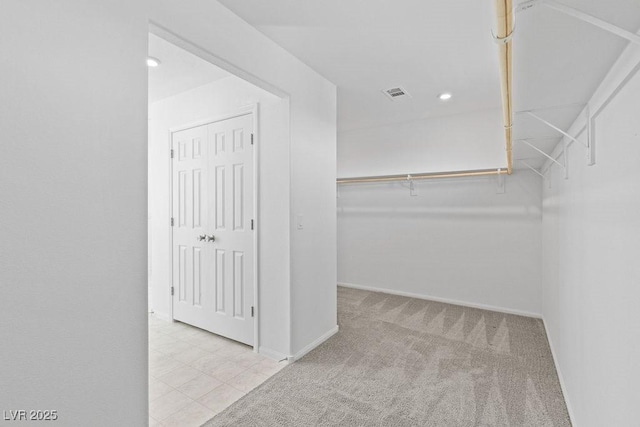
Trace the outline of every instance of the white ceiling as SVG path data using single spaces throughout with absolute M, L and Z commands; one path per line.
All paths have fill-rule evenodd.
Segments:
M 227 7 L 338 86 L 338 128 L 343 131 L 491 108 L 500 108 L 497 49 L 490 36 L 494 14 L 492 1 L 464 0 L 269 0 L 218 0 Z M 586 102 L 624 47 L 627 42 L 596 27 L 542 6 L 537 6 L 517 15 L 514 43 L 514 105 L 515 111 Z M 640 0 L 558 0 L 566 4 L 632 31 L 640 29 Z M 535 141 L 542 148 L 549 152 L 558 141 L 554 131 L 523 115 L 516 115 L 514 134 L 516 138 L 550 138 Z M 541 111 L 540 115 L 565 129 L 571 124 L 582 108 L 574 106 L 569 108 Z M 394 102 L 385 97 L 379 90 L 396 86 L 403 86 L 413 97 Z M 542 158 L 532 149 L 516 144 L 514 158 L 531 158 L 534 165 L 542 165 Z M 455 97 L 445 104 L 435 97 L 444 91 L 451 91 Z
M 338 86 L 339 90 L 338 115 L 339 132 L 425 118 L 500 107 L 500 89 L 497 71 L 497 52 L 490 36 L 493 16 L 491 3 L 475 0 L 269 0 L 220 0 L 223 4 Z M 379 91 L 402 85 L 413 98 L 394 101 L 390 100 Z M 439 101 L 436 95 L 446 91 L 453 92 L 454 98 L 446 103 Z
M 149 102 L 152 103 L 160 100 L 223 78 L 231 76 L 228 72 L 152 34 L 149 34 L 149 56 L 159 59 L 161 63 L 160 67 L 149 68 Z

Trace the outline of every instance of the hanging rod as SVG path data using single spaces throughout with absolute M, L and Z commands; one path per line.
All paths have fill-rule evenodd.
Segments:
M 337 179 L 337 184 L 353 184 L 358 183 L 381 182 L 406 181 L 443 178 L 470 177 L 500 175 L 504 175 L 508 174 L 508 170 L 499 168 L 500 169 L 484 169 L 478 170 L 452 171 L 432 173 L 423 173 L 400 175 L 387 175 L 341 178 Z

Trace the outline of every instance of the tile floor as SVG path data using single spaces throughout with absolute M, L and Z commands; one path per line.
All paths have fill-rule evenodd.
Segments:
M 149 398 L 150 426 L 177 426 L 184 427 L 199 426 L 230 405 L 284 367 L 287 362 L 277 362 L 254 353 L 250 347 L 179 322 L 168 322 L 149 315 Z

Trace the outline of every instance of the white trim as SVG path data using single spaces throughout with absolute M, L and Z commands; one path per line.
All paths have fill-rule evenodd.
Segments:
M 259 330 L 258 277 L 259 262 L 258 253 L 259 249 L 258 242 L 258 230 L 259 214 L 258 210 L 259 192 L 259 176 L 258 137 L 258 119 L 259 103 L 254 103 L 238 108 L 233 112 L 213 117 L 199 120 L 182 125 L 169 128 L 169 144 L 170 150 L 173 149 L 173 134 L 185 130 L 248 115 L 252 116 L 252 133 L 254 138 L 253 151 L 253 171 L 254 177 L 253 184 L 254 188 L 253 195 L 254 211 L 252 216 L 254 220 L 253 246 L 254 264 L 253 284 L 254 296 L 253 307 L 254 305 L 254 339 L 253 346 L 254 352 L 258 353 L 259 343 Z M 173 205 L 173 158 L 170 157 L 169 191 L 170 217 L 174 218 Z M 173 281 L 174 277 L 173 270 L 173 235 L 174 227 L 169 224 L 170 242 L 170 256 L 171 272 L 170 287 L 174 286 Z M 173 307 L 174 303 L 174 297 L 172 294 L 171 299 L 171 315 L 172 322 L 174 317 Z
M 169 168 L 169 178 L 168 182 L 169 190 L 169 213 L 170 219 L 168 219 L 167 227 L 169 235 L 169 275 L 170 273 L 169 288 L 167 290 L 170 294 L 169 315 L 172 322 L 174 315 L 174 295 L 170 292 L 174 285 L 173 280 L 174 280 L 173 237 L 174 226 L 170 223 L 171 219 L 175 220 L 173 214 L 173 159 L 173 155 L 171 155 L 173 148 L 173 133 L 170 128 L 168 131 L 168 138 L 169 154 L 168 158 Z
M 195 121 L 189 122 L 185 124 L 169 128 L 169 131 L 171 134 L 177 132 L 193 128 L 218 122 L 228 120 L 234 118 L 252 114 L 256 111 L 257 107 L 257 103 L 241 106 L 232 112 L 204 119 L 200 119 Z M 255 125 L 254 128 L 255 131 Z
M 339 330 L 339 326 L 336 325 L 324 334 L 311 343 L 309 344 L 292 356 L 288 358 L 290 362 L 298 360 L 336 334 Z
M 259 274 L 259 247 L 258 243 L 259 225 L 259 170 L 259 126 L 259 103 L 254 103 L 251 108 L 252 120 L 252 131 L 253 165 L 253 213 L 252 217 L 253 225 L 253 257 L 254 261 L 253 276 L 254 336 L 254 352 L 258 353 L 259 345 Z
M 154 311 L 150 313 L 152 316 L 158 319 L 169 322 L 175 322 L 172 317 L 173 316 L 162 313 Z
M 288 357 L 288 356 L 283 353 L 264 347 L 259 347 L 258 351 L 257 352 L 263 356 L 276 361 L 281 361 L 289 358 Z
M 290 96 L 288 92 L 266 81 L 259 78 L 253 74 L 245 71 L 244 69 L 238 67 L 224 59 L 205 50 L 176 34 L 168 29 L 153 21 L 149 21 L 149 33 L 153 34 L 200 58 L 201 59 L 214 65 L 245 81 L 254 85 L 281 98 L 289 98 Z
M 415 298 L 445 303 L 462 306 L 487 310 L 497 312 L 516 315 L 539 319 L 543 319 L 541 314 L 526 311 L 495 306 L 458 300 L 408 292 L 383 288 L 348 283 L 338 282 L 338 286 L 350 288 L 384 293 L 388 294 Z
M 554 345 L 548 330 L 546 320 L 542 316 L 542 321 L 551 352 L 554 365 L 559 381 L 564 400 L 570 420 L 571 426 L 576 426 L 574 414 L 569 400 L 567 391 L 564 379 L 558 363 L 557 354 L 554 349 Z
M 293 308 L 293 294 L 294 290 L 293 281 L 293 264 L 294 254 L 292 249 L 294 244 L 293 241 L 293 232 L 292 228 L 295 223 L 294 196 L 294 181 L 293 183 L 294 172 L 292 159 L 293 155 L 291 119 L 292 112 L 291 105 L 291 100 L 289 99 L 286 106 L 288 108 L 287 121 L 287 125 L 288 175 L 287 183 L 288 185 L 288 199 L 287 232 L 286 238 L 288 243 L 287 248 L 288 253 L 286 258 L 287 266 L 286 272 L 287 276 L 286 281 L 287 291 L 286 295 L 287 301 L 287 330 L 288 346 L 287 350 L 290 355 L 293 351 L 293 321 L 294 317 Z M 293 360 L 291 355 L 291 362 Z

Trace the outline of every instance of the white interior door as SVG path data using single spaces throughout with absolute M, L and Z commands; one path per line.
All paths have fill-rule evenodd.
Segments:
M 252 114 L 242 116 L 173 133 L 172 190 L 173 197 L 172 216 L 174 220 L 172 246 L 173 268 L 173 318 L 250 345 L 254 342 L 253 304 L 254 298 L 253 202 L 254 182 L 252 134 Z

